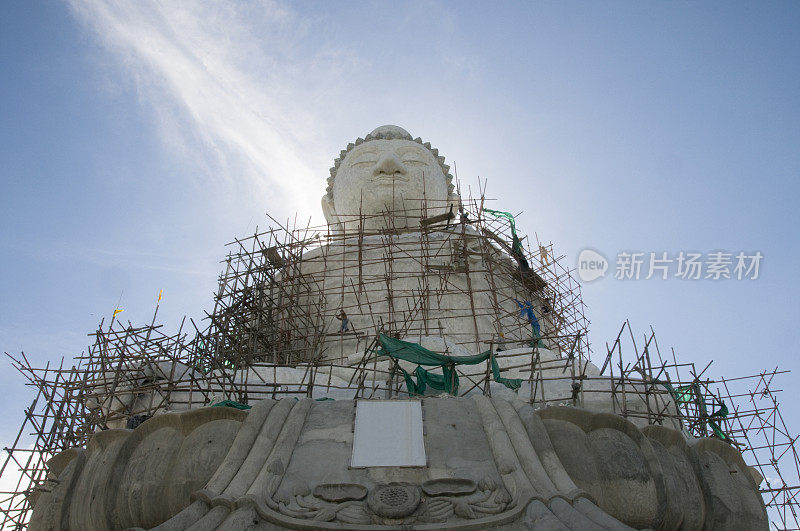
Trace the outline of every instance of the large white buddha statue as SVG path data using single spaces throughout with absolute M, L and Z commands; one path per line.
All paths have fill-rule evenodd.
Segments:
M 542 282 L 525 282 L 518 262 L 458 213 L 461 205 L 444 158 L 436 149 L 397 126 L 386 125 L 346 146 L 334 163 L 321 205 L 330 229 L 326 244 L 303 254 L 299 266 L 283 272 L 283 281 L 291 284 L 292 312 L 303 307 L 313 314 L 314 329 L 324 331 L 321 358 L 350 364 L 360 359 L 378 332 L 416 343 L 439 353 L 463 355 L 485 351 L 492 343 L 506 349 L 527 346 L 539 335 L 541 348 L 555 345 L 548 337 L 552 330 L 548 306 L 541 292 Z M 530 319 L 520 313 L 520 304 L 529 305 L 537 325 L 535 333 Z M 529 271 L 528 278 L 539 278 Z M 313 333 L 310 326 L 304 334 Z
M 457 355 L 483 351 L 492 343 L 518 341 L 517 345 L 504 343 L 505 348 L 521 347 L 533 339 L 531 320 L 521 315 L 519 303 L 529 303 L 545 347 L 552 327 L 541 292 L 542 283 L 524 283 L 518 263 L 459 215 L 460 198 L 455 192 L 449 169 L 436 149 L 397 126 L 381 126 L 343 150 L 331 171 L 322 205 L 331 236 L 327 244 L 304 254 L 299 268 L 290 276 L 298 306 L 319 309 L 325 337 L 323 358 L 351 362 L 361 358 L 366 347 L 378 331 L 425 346 L 431 350 Z

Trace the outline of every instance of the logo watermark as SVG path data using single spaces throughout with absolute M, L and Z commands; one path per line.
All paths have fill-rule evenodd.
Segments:
M 577 270 L 580 279 L 585 282 L 590 282 L 603 277 L 608 269 L 608 261 L 602 254 L 595 250 L 587 248 L 583 250 L 579 253 Z
M 759 278 L 760 268 L 764 257 L 760 251 L 744 252 L 713 251 L 705 253 L 689 251 L 681 251 L 671 254 L 665 251 L 653 252 L 634 252 L 622 251 L 617 254 L 614 266 L 614 278 L 618 280 L 648 280 L 653 278 L 664 280 L 675 278 L 685 280 L 755 280 Z M 586 283 L 604 277 L 609 267 L 609 261 L 599 251 L 588 248 L 581 251 L 578 256 L 577 271 L 580 279 Z

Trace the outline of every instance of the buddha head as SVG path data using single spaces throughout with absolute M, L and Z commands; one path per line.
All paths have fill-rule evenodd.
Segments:
M 453 190 L 452 177 L 442 155 L 428 143 L 423 143 L 420 138 L 413 139 L 409 133 L 400 127 L 388 125 L 376 128 L 364 138 L 358 139 L 341 152 L 330 171 L 327 192 L 322 199 L 323 212 L 329 225 L 334 231 L 347 232 L 358 230 L 360 223 L 367 230 L 384 228 L 413 229 L 419 226 L 420 220 L 444 213 L 453 205 L 458 205 L 458 197 Z

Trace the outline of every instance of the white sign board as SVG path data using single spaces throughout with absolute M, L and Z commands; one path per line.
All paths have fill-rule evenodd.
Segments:
M 353 449 L 351 461 L 351 467 L 376 467 L 381 466 L 418 467 L 427 465 L 424 444 L 421 402 L 417 400 L 358 400 L 356 410 Z

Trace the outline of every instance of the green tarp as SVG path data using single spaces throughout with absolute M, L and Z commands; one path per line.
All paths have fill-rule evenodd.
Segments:
M 692 399 L 694 388 L 697 384 L 692 384 L 684 386 L 674 387 L 668 382 L 659 380 L 655 380 L 656 383 L 661 385 L 667 389 L 677 403 L 686 403 L 692 401 Z M 698 391 L 698 396 L 699 394 L 699 388 Z
M 493 209 L 484 208 L 483 211 L 491 214 L 497 217 L 503 217 L 508 219 L 510 223 L 510 227 L 512 234 L 512 253 L 518 253 L 522 254 L 523 250 L 519 239 L 516 232 L 514 216 L 508 212 L 492 210 Z
M 455 366 L 460 365 L 475 365 L 486 361 L 491 357 L 492 372 L 495 381 L 504 385 L 511 390 L 520 389 L 522 380 L 502 377 L 496 360 L 489 351 L 470 356 L 451 356 L 435 353 L 418 344 L 404 341 L 380 334 L 379 341 L 381 348 L 378 354 L 404 360 L 419 365 L 414 372 L 417 381 L 407 372 L 400 368 L 404 376 L 409 394 L 414 395 L 423 395 L 427 387 L 456 395 L 460 384 Z M 437 366 L 442 368 L 442 375 L 434 374 L 426 370 L 421 366 Z
M 423 395 L 428 387 L 453 394 L 457 392 L 458 384 L 458 377 L 454 370 L 448 366 L 442 366 L 443 374 L 439 375 L 427 371 L 418 365 L 415 371 L 416 382 L 411 374 L 400 368 L 403 373 L 407 388 L 410 395 Z
M 212 407 L 231 407 L 242 410 L 246 410 L 251 408 L 252 406 L 231 400 L 225 400 L 218 403 L 212 405 Z
M 723 402 L 720 409 L 711 414 L 711 418 L 722 418 L 727 417 L 729 412 L 727 407 Z M 718 424 L 714 421 L 709 420 L 708 423 L 712 428 L 712 429 L 717 436 L 722 439 L 727 439 L 727 437 L 722 431 Z
M 701 413 L 708 418 L 707 423 L 711 428 L 715 435 L 721 439 L 725 440 L 728 438 L 721 429 L 718 423 L 711 419 L 727 417 L 729 412 L 727 407 L 723 402 L 718 410 L 709 415 L 707 411 L 707 407 L 700 390 L 699 385 L 695 383 L 683 386 L 674 387 L 668 382 L 655 380 L 656 383 L 665 387 L 670 393 L 676 403 L 688 403 L 693 401 L 695 396 L 697 397 L 697 403 Z

